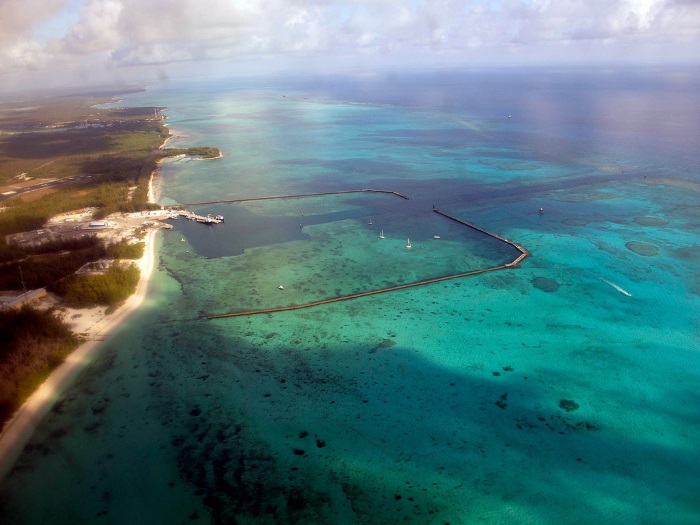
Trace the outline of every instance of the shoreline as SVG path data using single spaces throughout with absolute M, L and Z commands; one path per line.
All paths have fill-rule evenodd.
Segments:
M 155 237 L 159 229 L 149 230 L 144 239 L 145 246 L 143 257 L 136 262 L 140 270 L 139 280 L 134 293 L 115 311 L 108 315 L 101 314 L 102 306 L 89 309 L 67 309 L 62 319 L 69 324 L 70 315 L 77 313 L 84 317 L 77 323 L 78 329 L 73 332 L 86 334 L 89 339 L 83 342 L 65 358 L 64 362 L 53 371 L 3 426 L 0 430 L 0 479 L 4 478 L 11 470 L 40 422 L 53 406 L 59 397 L 91 360 L 92 356 L 104 341 L 106 337 L 137 309 L 144 301 L 155 265 Z M 155 177 L 161 168 L 161 162 L 168 159 L 159 159 L 155 170 L 151 172 L 148 185 L 148 203 L 155 203 L 157 189 L 154 184 Z M 170 140 L 182 136 L 168 127 L 169 134 L 159 149 L 163 149 Z M 204 160 L 210 160 L 223 157 L 221 150 L 219 156 Z
M 134 293 L 114 312 L 99 319 L 90 330 L 90 339 L 82 343 L 72 352 L 65 359 L 30 396 L 5 424 L 0 431 L 0 479 L 4 478 L 11 470 L 39 423 L 53 406 L 62 392 L 67 388 L 87 364 L 91 363 L 91 357 L 104 341 L 105 336 L 109 334 L 138 309 L 145 299 L 155 265 L 155 236 L 159 229 L 149 230 L 144 239 L 144 256 L 136 262 L 140 270 L 139 280 Z M 149 182 L 149 201 L 154 196 L 153 187 L 154 171 Z

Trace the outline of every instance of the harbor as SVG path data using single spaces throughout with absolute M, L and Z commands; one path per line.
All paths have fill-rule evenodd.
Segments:
M 322 305 L 411 288 L 439 282 L 482 274 L 499 270 L 511 269 L 516 267 L 530 254 L 518 244 L 503 237 L 434 207 L 433 212 L 445 218 L 449 219 L 508 245 L 517 250 L 518 256 L 510 262 L 498 265 L 424 279 L 398 285 L 328 298 L 305 303 L 261 309 L 235 311 L 217 314 L 205 315 L 204 318 L 209 320 L 233 317 L 247 316 L 261 314 L 269 314 L 279 312 L 304 309 Z M 311 196 L 309 195 L 289 195 L 285 196 L 258 198 L 245 200 L 256 200 L 281 199 Z M 393 191 L 381 190 L 355 190 L 359 191 L 379 191 L 383 193 L 392 194 L 408 200 L 408 197 Z M 408 240 L 406 248 L 411 248 L 410 240 Z M 383 239 L 384 234 L 382 229 L 379 237 Z M 278 289 L 285 290 L 281 284 Z M 344 191 L 343 193 L 351 193 L 354 191 Z
M 181 217 L 187 220 L 190 220 L 209 225 L 225 223 L 224 215 L 215 215 L 207 214 L 206 216 L 197 214 L 187 210 L 181 209 L 183 210 L 170 210 L 170 215 L 163 218 L 168 219 L 175 220 Z

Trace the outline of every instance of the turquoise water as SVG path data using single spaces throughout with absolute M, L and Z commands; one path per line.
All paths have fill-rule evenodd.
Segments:
M 215 161 L 178 160 L 164 164 L 157 187 L 161 203 L 178 203 L 367 188 L 394 189 L 412 198 L 358 194 L 200 206 L 196 211 L 225 214 L 226 224 L 208 227 L 179 220 L 158 239 L 159 264 L 145 306 L 112 336 L 39 427 L 13 471 L 1 482 L 0 509 L 6 523 L 591 523 L 696 523 L 700 517 L 700 397 L 696 391 L 700 372 L 700 194 L 698 77 L 671 71 L 654 74 L 480 73 L 165 85 L 128 98 L 128 104 L 167 106 L 168 122 L 180 135 L 168 144 L 220 146 L 226 156 Z M 293 312 L 205 321 L 203 315 L 300 303 L 499 264 L 514 259 L 512 248 L 432 214 L 433 205 L 523 245 L 531 254 L 521 267 Z

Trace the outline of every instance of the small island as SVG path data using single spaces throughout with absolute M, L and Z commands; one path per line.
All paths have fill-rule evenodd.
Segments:
M 166 215 L 154 202 L 152 180 L 161 160 L 183 155 L 206 159 L 221 158 L 221 151 L 213 147 L 163 148 L 170 135 L 160 107 L 98 108 L 123 93 L 93 93 L 46 97 L 33 101 L 4 101 L 0 106 L 0 338 L 3 343 L 0 347 L 0 425 L 6 422 L 46 378 L 79 346 L 99 341 L 114 324 L 139 303 L 124 306 L 145 279 L 145 269 L 152 267 L 152 233 L 165 225 L 158 220 Z

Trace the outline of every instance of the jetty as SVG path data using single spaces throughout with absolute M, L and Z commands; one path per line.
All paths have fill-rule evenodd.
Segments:
M 238 311 L 203 316 L 208 320 L 264 314 L 268 314 L 303 309 L 385 293 L 392 292 L 449 280 L 473 276 L 496 271 L 515 268 L 530 254 L 521 245 L 494 233 L 433 206 L 433 212 L 506 244 L 518 251 L 519 255 L 511 261 L 500 265 L 432 278 L 399 285 L 342 296 L 335 297 L 307 303 L 254 310 Z M 362 190 L 349 190 L 338 192 L 290 195 L 221 201 L 215 201 L 203 203 L 192 203 L 188 205 L 221 203 L 226 202 L 243 202 L 259 200 L 284 199 L 303 197 L 342 194 L 364 192 L 377 192 L 391 194 L 409 200 L 407 196 L 391 190 L 376 190 L 364 189 Z
M 379 193 L 392 194 L 406 200 L 411 200 L 408 196 L 392 190 L 374 189 L 357 189 L 355 190 L 345 190 L 324 192 L 297 194 L 270 196 L 234 199 L 185 203 L 180 204 L 180 206 L 189 206 L 206 205 L 226 203 L 240 203 L 256 201 L 272 200 L 291 199 L 307 197 L 329 196 L 334 195 L 358 193 Z
M 441 210 L 433 208 L 433 211 L 438 214 L 489 236 L 509 245 L 519 251 L 521 255 L 511 262 L 502 266 L 509 267 L 516 266 L 530 254 L 518 244 L 505 238 L 466 221 Z

